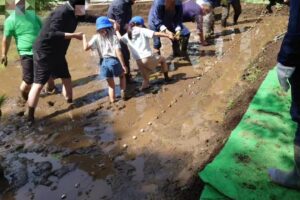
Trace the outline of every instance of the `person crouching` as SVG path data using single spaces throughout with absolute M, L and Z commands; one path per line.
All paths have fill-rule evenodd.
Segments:
M 118 38 L 128 46 L 134 59 L 135 59 L 138 67 L 143 77 L 143 81 L 142 85 L 140 89 L 141 91 L 146 89 L 150 87 L 149 80 L 149 75 L 156 67 L 159 63 L 161 65 L 163 74 L 164 74 L 164 78 L 165 82 L 170 82 L 171 80 L 168 75 L 168 67 L 165 58 L 158 54 L 153 54 L 151 48 L 150 44 L 150 40 L 154 37 L 166 37 L 173 41 L 174 38 L 172 33 L 169 34 L 161 32 L 155 32 L 149 29 L 145 28 L 144 21 L 143 17 L 138 16 L 134 16 L 131 20 L 126 34 L 122 36 L 118 30 L 116 31 Z

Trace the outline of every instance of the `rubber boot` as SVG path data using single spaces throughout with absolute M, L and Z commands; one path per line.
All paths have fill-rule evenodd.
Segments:
M 35 118 L 34 119 L 35 108 L 33 107 L 28 107 L 28 119 L 27 119 L 29 123 L 30 127 L 34 122 Z
M 282 186 L 289 188 L 296 189 L 300 190 L 300 145 L 296 145 L 295 143 L 294 148 L 294 153 L 295 165 L 293 170 L 289 172 L 285 172 L 281 170 L 272 168 L 268 170 L 269 175 L 271 179 L 271 181 Z
M 180 46 L 178 41 L 174 41 L 172 45 L 173 55 L 174 59 L 176 57 L 180 57 L 181 53 L 180 50 Z
M 169 83 L 173 80 L 168 76 L 168 72 L 164 72 L 163 75 L 164 75 L 164 79 L 165 83 Z
M 183 57 L 187 57 L 188 55 L 188 51 L 187 53 L 189 39 L 190 35 L 186 35 L 188 36 L 183 36 L 180 41 L 181 50 L 181 54 Z

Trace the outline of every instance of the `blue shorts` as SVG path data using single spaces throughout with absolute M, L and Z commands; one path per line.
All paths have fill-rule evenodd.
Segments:
M 110 57 L 106 58 L 103 58 L 103 60 L 100 64 L 100 75 L 101 79 L 106 79 L 116 77 L 120 77 L 123 73 L 124 72 L 122 67 L 118 59 L 114 57 Z

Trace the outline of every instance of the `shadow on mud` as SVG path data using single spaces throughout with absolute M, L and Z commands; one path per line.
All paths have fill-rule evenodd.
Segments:
M 14 199 L 18 200 L 33 199 L 126 199 L 173 199 L 187 193 L 190 189 L 188 185 L 179 181 L 185 173 L 185 167 L 193 161 L 189 159 L 183 160 L 182 157 L 189 157 L 186 152 L 181 155 L 171 153 L 160 153 L 158 148 L 155 152 L 149 150 L 147 145 L 138 150 L 134 148 L 134 143 L 143 140 L 144 135 L 140 135 L 129 145 L 125 145 L 129 138 L 114 130 L 112 114 L 106 110 L 100 109 L 83 116 L 78 120 L 73 122 L 68 119 L 60 119 L 59 122 L 50 120 L 46 126 L 42 123 L 37 124 L 33 129 L 23 126 L 1 125 L 0 136 L 2 143 L 0 150 L 3 155 L 1 165 L 10 186 L 4 185 L 6 188 L 0 197 L 4 199 Z M 11 124 L 20 122 L 21 118 L 15 119 Z M 200 179 L 190 177 L 193 182 Z M 200 196 L 195 194 L 195 198 Z

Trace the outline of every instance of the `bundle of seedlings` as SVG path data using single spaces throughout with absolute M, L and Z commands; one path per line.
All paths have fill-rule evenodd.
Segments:
M 5 95 L 1 95 L 0 98 L 0 116 L 1 118 L 2 114 L 1 108 L 5 101 L 6 100 L 6 96 Z

